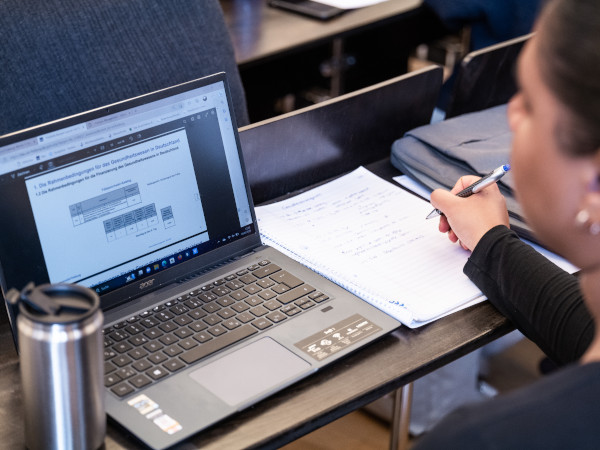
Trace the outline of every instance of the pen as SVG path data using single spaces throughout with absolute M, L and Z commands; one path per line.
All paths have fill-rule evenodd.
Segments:
M 456 195 L 464 198 L 468 197 L 482 190 L 486 187 L 496 182 L 510 170 L 510 164 L 506 164 L 501 166 L 484 176 L 480 179 L 458 193 Z M 441 215 L 443 213 L 439 210 L 435 209 L 425 218 L 428 219 Z

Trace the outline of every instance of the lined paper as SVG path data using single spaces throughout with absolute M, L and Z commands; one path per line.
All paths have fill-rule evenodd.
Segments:
M 448 242 L 448 238 L 437 230 L 438 221 L 426 221 L 425 217 L 431 210 L 430 204 L 377 176 L 362 167 L 349 174 L 319 187 L 284 201 L 255 208 L 263 242 L 276 248 L 340 285 L 410 327 L 419 326 L 484 299 L 480 291 L 461 271 L 470 253 Z

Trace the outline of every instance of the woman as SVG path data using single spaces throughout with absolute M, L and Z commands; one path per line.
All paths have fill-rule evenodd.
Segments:
M 518 72 L 520 91 L 510 103 L 508 113 L 513 139 L 511 163 L 517 195 L 528 221 L 542 242 L 581 268 L 579 281 L 557 268 L 520 241 L 508 228 L 508 217 L 503 198 L 495 185 L 466 199 L 455 197 L 455 193 L 475 181 L 474 177 L 462 177 L 451 192 L 435 190 L 431 199 L 433 206 L 444 212 L 439 228 L 453 241 L 473 251 L 464 270 L 496 306 L 553 359 L 564 367 L 527 388 L 479 405 L 458 410 L 417 442 L 416 449 L 433 448 L 600 448 L 600 335 L 595 332 L 600 319 L 600 2 L 596 0 L 553 0 L 546 5 L 536 26 L 536 35 L 530 39 L 520 58 Z

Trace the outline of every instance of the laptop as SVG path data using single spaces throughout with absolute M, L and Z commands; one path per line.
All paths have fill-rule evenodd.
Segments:
M 258 229 L 225 74 L 221 73 L 19 132 L 0 137 L 0 210 L 10 213 L 0 215 L 0 282 L 4 293 L 11 288 L 21 289 L 28 283 L 75 283 L 91 288 L 99 294 L 104 315 L 106 413 L 151 448 L 166 448 L 286 387 L 400 326 L 399 322 L 270 247 L 262 245 Z M 7 305 L 14 334 L 15 312 Z

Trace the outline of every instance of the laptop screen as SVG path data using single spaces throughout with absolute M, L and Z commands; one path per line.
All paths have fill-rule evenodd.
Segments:
M 3 289 L 24 287 L 28 282 L 65 282 L 81 284 L 104 294 L 134 282 L 138 282 L 192 260 L 212 250 L 256 232 L 250 200 L 223 76 L 219 76 L 210 83 L 197 83 L 192 87 L 176 89 L 167 96 L 153 94 L 0 139 L 0 211 L 0 259 Z

